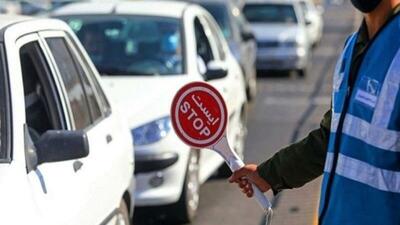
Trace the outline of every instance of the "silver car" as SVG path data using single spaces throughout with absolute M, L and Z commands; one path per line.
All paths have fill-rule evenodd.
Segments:
M 250 0 L 246 2 L 243 11 L 245 16 L 250 23 L 257 40 L 258 51 L 257 52 L 257 69 L 262 70 L 284 70 L 288 71 L 295 70 L 301 78 L 306 75 L 310 57 L 311 42 L 307 35 L 306 22 L 300 5 L 298 1 L 288 0 Z

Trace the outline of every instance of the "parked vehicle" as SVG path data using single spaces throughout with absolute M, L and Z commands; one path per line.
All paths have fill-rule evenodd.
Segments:
M 119 103 L 128 117 L 135 145 L 137 187 L 135 197 L 136 206 L 169 206 L 165 207 L 157 207 L 154 215 L 162 213 L 165 208 L 170 220 L 187 221 L 192 220 L 197 210 L 199 201 L 199 186 L 211 176 L 223 162 L 220 156 L 210 151 L 193 151 L 178 138 L 171 128 L 170 107 L 173 97 L 179 88 L 190 81 L 206 81 L 218 88 L 226 100 L 230 117 L 228 135 L 233 147 L 242 155 L 245 133 L 246 99 L 243 75 L 239 65 L 231 53 L 220 29 L 210 14 L 201 7 L 189 3 L 168 1 L 138 1 L 128 2 L 85 4 L 72 4 L 54 12 L 54 16 L 66 21 L 78 35 L 101 74 L 110 91 L 113 93 L 114 101 Z
M 131 198 L 133 165 L 131 138 L 129 131 L 109 103 L 98 80 L 98 74 L 78 40 L 68 26 L 63 21 L 12 16 L 0 16 L 0 179 L 1 192 L 0 197 L 1 223 L 9 225 L 31 224 L 44 225 L 73 225 L 80 224 L 91 225 L 116 223 L 129 225 L 129 216 L 133 209 L 133 202 Z
M 256 83 L 257 78 L 256 71 L 256 60 L 257 48 L 256 41 L 250 26 L 239 9 L 232 1 L 222 0 L 194 0 L 193 2 L 197 3 L 209 11 L 209 12 L 214 18 L 216 20 L 228 42 L 231 51 L 239 63 L 245 76 L 246 86 L 246 91 L 248 99 L 251 100 L 256 96 Z
M 306 27 L 308 36 L 313 46 L 316 46 L 320 41 L 322 37 L 323 29 L 323 20 L 322 15 L 323 11 L 322 7 L 317 7 L 312 0 L 298 0 L 302 9 L 303 15 L 305 19 Z
M 311 42 L 307 35 L 306 24 L 299 2 L 291 0 L 248 0 L 245 5 L 243 11 L 245 16 L 250 23 L 255 34 L 257 41 L 258 48 L 257 55 L 257 69 L 262 70 L 296 70 L 299 76 L 304 76 L 306 75 L 311 53 Z

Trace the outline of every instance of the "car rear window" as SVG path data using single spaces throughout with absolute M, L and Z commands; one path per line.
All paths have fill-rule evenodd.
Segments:
M 243 11 L 245 16 L 250 23 L 289 23 L 289 24 L 298 22 L 293 4 L 246 4 Z

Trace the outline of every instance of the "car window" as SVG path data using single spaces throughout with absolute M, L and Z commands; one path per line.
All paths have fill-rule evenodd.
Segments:
M 84 57 L 81 51 L 77 51 L 82 64 L 85 68 L 85 72 L 88 77 L 91 81 L 93 89 L 94 89 L 97 94 L 98 99 L 98 103 L 93 105 L 98 105 L 103 116 L 107 116 L 111 112 L 111 108 L 109 103 L 102 88 L 101 87 L 95 75 L 93 70 L 92 70 L 90 65 L 86 58 L 87 57 Z M 75 50 L 79 48 L 75 45 L 74 44 Z
M 52 81 L 49 75 L 49 68 L 39 44 L 37 41 L 33 41 L 22 46 L 19 51 L 23 84 L 25 107 L 26 123 L 31 139 L 35 142 L 44 133 L 49 130 L 57 130 L 63 128 L 60 108 L 59 99 L 55 94 Z
M 298 23 L 298 21 L 293 4 L 246 4 L 243 10 L 243 12 L 247 20 L 251 23 L 286 23 L 291 24 Z
M 210 61 L 214 60 L 214 57 L 210 42 L 200 21 L 197 17 L 194 22 L 196 45 L 197 55 L 198 59 L 203 61 L 206 66 Z M 202 73 L 203 69 L 199 68 Z
M 6 84 L 5 80 L 6 80 L 5 62 L 3 45 L 1 43 L 0 46 L 0 98 L 0 161 L 8 161 L 10 157 L 10 153 L 8 148 L 7 147 L 7 140 L 9 133 L 10 132 L 7 132 L 7 119 L 6 120 L 7 116 L 8 105 L 6 104 L 8 101 L 7 97 L 7 92 Z
M 89 110 L 88 105 L 88 101 L 85 96 L 85 92 L 82 83 L 78 68 L 72 58 L 72 54 L 68 48 L 65 39 L 60 37 L 55 38 L 46 38 L 46 40 L 55 60 L 59 70 L 61 76 L 63 80 L 72 113 L 73 119 L 75 125 L 75 129 L 83 129 L 87 127 L 91 124 L 91 119 Z
M 93 121 L 95 121 L 101 118 L 102 116 L 102 110 L 100 104 L 101 104 L 97 98 L 98 93 L 95 88 L 94 85 L 90 79 L 89 81 L 89 75 L 90 77 L 92 72 L 91 70 L 83 60 L 83 59 L 80 54 L 75 45 L 73 46 L 69 45 L 67 46 L 75 51 L 71 52 L 72 57 L 76 65 L 76 66 L 80 73 L 82 80 L 84 89 L 89 105 L 89 110 L 91 113 Z M 67 43 L 74 43 L 71 41 Z
M 217 29 L 219 29 L 209 18 L 205 17 L 204 17 L 211 31 L 211 35 L 215 38 L 213 38 L 216 43 L 216 45 L 218 53 L 220 60 L 224 61 L 226 59 L 226 55 L 222 39 L 224 38 L 221 34 L 221 32 Z
M 221 3 L 203 2 L 205 3 L 200 3 L 214 18 L 220 27 L 225 38 L 230 39 L 232 36 L 232 29 L 228 12 L 228 9 L 225 3 Z
M 182 29 L 181 20 L 175 18 L 171 18 L 152 16 L 137 16 L 115 15 L 105 16 L 89 15 L 87 16 L 62 16 L 57 18 L 66 21 L 79 38 L 101 75 L 118 76 L 152 76 L 161 75 L 163 76 L 184 74 L 184 59 L 182 39 L 181 34 Z
M 239 27 L 240 31 L 244 31 L 249 30 L 248 26 L 249 26 L 248 22 L 242 13 L 239 13 L 238 15 L 234 17 Z

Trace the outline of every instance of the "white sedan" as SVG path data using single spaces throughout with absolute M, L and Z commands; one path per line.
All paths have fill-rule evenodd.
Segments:
M 245 85 L 240 67 L 229 50 L 226 41 L 213 18 L 202 8 L 196 5 L 182 2 L 160 1 L 140 1 L 136 2 L 102 3 L 80 3 L 69 5 L 56 11 L 53 15 L 67 22 L 80 38 L 116 101 L 128 117 L 134 139 L 136 163 L 136 177 L 137 185 L 135 202 L 136 206 L 168 206 L 167 215 L 171 219 L 181 221 L 189 221 L 193 219 L 199 204 L 199 185 L 207 180 L 223 163 L 222 158 L 210 151 L 193 151 L 180 140 L 171 128 L 170 113 L 170 105 L 177 90 L 185 84 L 192 81 L 208 81 L 220 91 L 226 100 L 229 113 L 228 137 L 232 146 L 242 155 L 245 135 L 246 100 Z M 157 207 L 157 213 L 161 213 L 161 208 Z
M 106 96 L 99 82 L 97 71 L 72 31 L 64 22 L 58 20 L 38 19 L 27 17 L 0 15 L 0 185 L 1 189 L 0 198 L 1 224 L 14 225 L 28 224 L 35 225 L 85 225 L 108 224 L 129 224 L 133 209 L 132 176 L 133 170 L 132 139 L 128 128 Z

